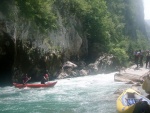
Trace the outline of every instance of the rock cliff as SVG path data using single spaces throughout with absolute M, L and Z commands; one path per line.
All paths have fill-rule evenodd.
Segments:
M 103 24 L 99 23 L 105 19 L 98 17 L 93 19 L 89 14 L 90 10 L 87 14 L 87 20 L 83 21 L 81 17 L 79 18 L 75 12 L 73 12 L 75 10 L 70 8 L 71 11 L 66 10 L 62 11 L 56 3 L 53 7 L 53 9 L 56 15 L 57 19 L 56 18 L 57 29 L 49 29 L 41 30 L 36 24 L 36 22 L 19 15 L 19 9 L 16 5 L 16 0 L 0 0 L 0 28 L 1 32 L 0 43 L 0 55 L 1 67 L 1 73 L 8 72 L 5 74 L 0 76 L 0 80 L 5 81 L 3 82 L 10 81 L 14 81 L 24 73 L 26 73 L 30 76 L 35 80 L 39 80 L 41 75 L 45 73 L 46 70 L 48 70 L 52 80 L 57 77 L 57 73 L 61 70 L 64 62 L 69 60 L 77 62 L 82 60 L 87 61 L 88 58 L 97 58 L 101 55 L 102 56 L 104 52 L 108 51 L 105 46 L 110 47 L 107 45 L 107 41 L 109 42 L 112 40 L 107 40 L 108 37 L 110 37 L 112 31 L 109 30 L 107 31 L 108 28 Z M 139 9 L 136 7 L 140 6 L 141 0 L 139 2 L 133 1 L 132 3 L 137 11 L 136 13 L 131 12 L 131 7 L 126 7 L 128 12 L 121 13 L 122 15 L 129 14 L 124 16 L 121 20 L 125 25 L 124 32 L 116 31 L 124 34 L 130 34 L 130 36 L 136 34 L 136 28 L 142 32 L 145 33 L 143 22 L 143 10 L 142 5 Z M 98 22 L 100 28 L 91 29 L 98 23 L 94 23 L 94 19 L 98 20 L 96 19 L 101 18 Z M 91 30 L 88 34 L 88 32 L 84 25 L 88 25 Z M 112 6 L 107 4 L 107 8 L 115 10 Z M 120 1 L 127 6 L 131 3 Z M 100 36 L 95 40 L 93 42 L 92 38 L 98 36 Z M 97 30 L 103 31 L 104 27 L 106 29 L 104 32 L 100 33 Z M 133 18 L 129 17 L 133 14 L 137 15 Z M 106 36 L 105 41 L 102 37 Z M 111 19 L 114 16 L 109 15 Z M 91 27 L 90 22 L 94 24 Z M 128 18 L 128 22 L 124 20 Z M 131 31 L 132 28 L 132 33 L 128 33 Z M 97 11 L 94 8 L 93 11 Z M 6 80 L 2 78 L 8 78 Z M 135 23 L 140 23 L 138 25 Z M 102 43 L 105 42 L 106 44 Z M 19 73 L 16 75 L 14 74 Z

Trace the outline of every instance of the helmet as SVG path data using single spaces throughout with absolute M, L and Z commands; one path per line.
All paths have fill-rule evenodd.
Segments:
M 48 74 L 43 75 L 47 78 L 48 76 Z

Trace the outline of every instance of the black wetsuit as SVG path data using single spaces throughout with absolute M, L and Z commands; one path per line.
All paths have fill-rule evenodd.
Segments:
M 150 55 L 148 54 L 147 53 L 146 60 L 146 69 L 150 61 Z M 150 65 L 149 66 L 150 68 Z
M 42 77 L 41 84 L 46 84 L 44 83 L 48 81 L 44 78 L 46 77 Z

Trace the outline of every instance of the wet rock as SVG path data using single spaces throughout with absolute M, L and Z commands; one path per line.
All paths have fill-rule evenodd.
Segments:
M 130 81 L 126 82 L 126 84 L 134 84 L 134 82 L 133 81 Z
M 65 62 L 60 73 L 57 78 L 60 79 L 72 77 L 77 77 L 78 76 L 77 72 L 73 71 L 73 69 L 77 67 L 77 65 L 69 61 Z
M 89 71 L 83 69 L 79 71 L 80 76 L 84 76 L 88 75 Z
M 131 86 L 141 86 L 141 83 L 139 82 L 135 83 Z
M 112 64 L 113 66 L 113 57 L 114 59 L 113 55 L 108 54 L 104 54 L 98 58 L 94 63 L 90 63 L 88 66 L 89 71 L 90 69 L 90 74 L 95 74 L 104 72 L 105 73 L 112 69 L 113 68 Z
M 71 68 L 72 69 L 77 67 L 77 65 L 69 61 L 65 62 L 62 68 L 65 70 L 66 69 Z
M 58 77 L 56 78 L 61 79 L 69 77 L 69 75 L 67 73 L 63 72 L 61 72 L 58 76 Z
M 125 75 L 118 73 L 117 72 L 114 76 L 114 81 L 119 82 L 129 82 L 132 81 L 125 76 Z

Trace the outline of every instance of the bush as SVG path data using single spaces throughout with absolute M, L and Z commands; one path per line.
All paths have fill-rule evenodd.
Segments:
M 128 62 L 128 58 L 129 58 L 125 50 L 120 48 L 115 48 L 111 50 L 111 53 L 115 56 L 116 60 L 119 64 L 119 65 L 126 66 Z

